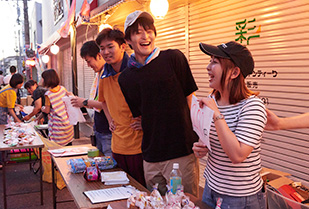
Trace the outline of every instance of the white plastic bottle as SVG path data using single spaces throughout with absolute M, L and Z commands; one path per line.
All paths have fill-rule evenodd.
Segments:
M 170 178 L 170 184 L 172 191 L 173 194 L 175 194 L 178 187 L 179 186 L 182 184 L 182 177 L 181 173 L 179 169 L 179 165 L 178 163 L 174 163 L 173 166 L 173 170 L 171 171 Z

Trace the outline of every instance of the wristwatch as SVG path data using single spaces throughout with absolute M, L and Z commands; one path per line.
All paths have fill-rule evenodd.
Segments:
M 88 104 L 88 99 L 87 99 L 82 102 L 84 106 L 87 106 Z
M 214 123 L 218 120 L 226 119 L 225 118 L 223 114 L 220 114 L 214 118 Z

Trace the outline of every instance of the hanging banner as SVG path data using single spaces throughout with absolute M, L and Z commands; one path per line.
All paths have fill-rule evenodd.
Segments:
M 68 37 L 70 28 L 70 26 L 74 21 L 75 17 L 76 5 L 76 0 L 73 0 L 68 14 L 68 18 L 65 22 L 63 26 L 57 31 L 61 36 L 61 37 L 65 38 Z

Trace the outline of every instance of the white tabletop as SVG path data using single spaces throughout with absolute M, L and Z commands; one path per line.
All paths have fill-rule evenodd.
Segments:
M 3 143 L 4 135 L 5 125 L 0 125 L 0 151 L 6 151 L 16 149 L 21 149 L 38 148 L 43 148 L 44 146 L 44 144 L 41 139 L 39 135 L 30 124 L 26 124 L 26 129 L 34 132 L 36 136 L 32 142 L 32 143 L 20 145 L 19 144 L 15 146 L 8 146 L 8 145 Z

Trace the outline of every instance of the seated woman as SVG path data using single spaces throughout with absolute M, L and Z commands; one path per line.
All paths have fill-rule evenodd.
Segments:
M 34 108 L 32 112 L 25 116 L 22 120 L 27 121 L 33 117 L 33 116 L 37 116 L 38 121 L 39 120 L 42 118 L 43 120 L 42 124 L 47 124 L 48 120 L 48 116 L 46 113 L 42 113 L 41 115 L 41 109 L 45 104 L 45 92 L 47 91 L 46 89 L 39 86 L 38 85 L 36 81 L 32 80 L 28 80 L 24 85 L 25 89 L 27 89 L 28 93 L 32 95 L 33 101 L 31 105 L 35 107 Z
M 17 97 L 17 93 L 16 93 L 23 85 L 23 83 L 24 79 L 22 75 L 17 73 L 12 76 L 8 85 L 7 85 L 2 89 L 0 91 L 0 124 L 7 124 L 8 122 L 8 113 L 12 116 L 15 122 L 21 122 L 21 121 L 17 116 L 14 110 L 16 103 Z M 23 106 L 19 105 L 17 106 L 21 107 Z
M 204 172 L 206 182 L 202 199 L 210 206 L 214 208 L 217 206 L 223 209 L 238 209 L 242 208 L 259 209 L 266 208 L 265 203 L 265 195 L 262 190 L 263 184 L 260 174 L 261 167 L 260 148 L 262 134 L 266 123 L 266 114 L 263 102 L 257 97 L 257 93 L 250 91 L 246 86 L 245 81 L 245 77 L 253 72 L 254 66 L 254 62 L 251 54 L 247 48 L 236 42 L 230 42 L 217 46 L 213 46 L 200 43 L 200 49 L 206 54 L 211 56 L 210 62 L 207 68 L 209 79 L 209 85 L 213 90 L 209 97 L 200 100 L 200 106 L 206 106 L 214 111 L 209 137 L 212 151 L 210 153 L 202 142 L 196 142 L 193 147 L 194 154 L 200 158 L 204 156 L 208 153 L 206 168 Z

